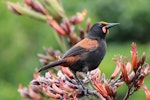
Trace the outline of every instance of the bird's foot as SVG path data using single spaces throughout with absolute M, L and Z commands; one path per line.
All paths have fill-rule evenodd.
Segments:
M 88 96 L 88 93 L 89 89 L 87 88 L 82 88 L 82 90 L 80 90 L 80 94 L 79 92 L 78 97 Z
M 89 95 L 88 94 L 88 88 L 85 88 L 83 91 L 85 96 Z
M 80 81 L 79 84 L 81 85 L 82 89 L 82 94 L 86 96 L 88 95 L 88 88 L 84 86 L 84 81 L 80 79 L 78 80 Z
M 83 86 L 82 89 L 82 94 L 85 96 L 89 95 L 88 94 L 88 88 Z

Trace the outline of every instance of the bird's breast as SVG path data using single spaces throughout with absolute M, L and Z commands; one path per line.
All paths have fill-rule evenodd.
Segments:
M 105 55 L 106 51 L 106 44 L 105 40 L 101 40 L 99 43 L 99 46 L 94 50 L 89 52 L 89 53 L 85 61 L 86 61 L 87 65 L 89 68 L 89 70 L 93 70 L 93 69 L 97 68 L 103 59 Z

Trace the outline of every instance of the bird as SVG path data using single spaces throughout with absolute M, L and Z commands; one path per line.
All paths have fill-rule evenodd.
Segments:
M 99 66 L 105 55 L 106 51 L 106 40 L 105 38 L 107 34 L 109 31 L 109 29 L 115 26 L 119 25 L 119 23 L 115 23 L 101 22 L 96 22 L 90 29 L 88 32 L 86 37 L 73 46 L 67 51 L 66 52 L 59 60 L 55 61 L 54 62 L 44 66 L 37 71 L 40 72 L 47 69 L 60 65 L 64 66 L 69 68 L 74 75 L 77 80 L 78 80 L 80 85 L 82 85 L 83 89 L 84 89 L 83 83 L 82 83 L 78 77 L 77 78 L 76 72 L 82 72 L 86 74 L 87 76 L 87 72 L 95 69 Z

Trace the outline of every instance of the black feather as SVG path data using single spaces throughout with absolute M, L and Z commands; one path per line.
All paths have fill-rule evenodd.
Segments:
M 58 65 L 60 65 L 66 62 L 66 60 L 63 59 L 59 60 L 58 60 L 50 64 L 44 66 L 37 71 L 40 72 L 47 69 L 54 67 Z
M 87 51 L 88 50 L 86 50 L 83 48 L 79 46 L 75 46 L 71 48 L 63 55 L 62 59 L 67 57 L 79 55 Z

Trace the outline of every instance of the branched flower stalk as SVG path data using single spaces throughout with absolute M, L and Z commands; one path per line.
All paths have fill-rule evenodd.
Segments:
M 87 10 L 85 9 L 82 10 L 82 12 L 76 12 L 78 13 L 74 15 L 69 18 L 67 17 L 63 8 L 60 0 L 24 0 L 25 3 L 24 4 L 17 2 L 18 3 L 9 2 L 8 0 L 7 5 L 9 10 L 18 15 L 29 17 L 35 19 L 39 21 L 46 22 L 49 26 L 55 30 L 57 34 L 56 34 L 58 39 L 57 40 L 57 41 L 60 45 L 63 52 L 67 50 L 67 47 L 69 47 L 75 44 L 81 40 L 86 34 L 90 27 L 90 19 L 87 19 L 87 23 L 86 28 L 84 31 L 83 28 L 79 27 L 77 27 L 79 31 L 80 35 L 79 36 L 81 37 L 78 37 L 76 32 L 75 31 L 76 26 L 85 20 L 86 14 L 87 14 Z
M 138 54 L 135 43 L 132 43 L 131 60 L 129 58 L 121 56 L 116 57 L 112 60 L 116 63 L 116 68 L 108 80 L 105 78 L 105 74 L 101 72 L 98 68 L 88 73 L 90 80 L 85 77 L 82 73 L 78 73 L 83 83 L 87 88 L 87 95 L 84 95 L 81 84 L 80 86 L 77 81 L 71 72 L 67 67 L 63 66 L 59 66 L 55 68 L 51 69 L 47 72 L 46 72 L 44 76 L 40 74 L 35 71 L 34 75 L 34 79 L 30 82 L 29 87 L 24 87 L 21 85 L 19 85 L 18 91 L 23 98 L 33 99 L 40 100 L 46 100 L 50 98 L 65 100 L 77 100 L 82 97 L 86 97 L 89 99 L 95 99 L 97 98 L 103 100 L 116 100 L 118 87 L 121 87 L 125 83 L 127 87 L 127 91 L 123 99 L 123 100 L 127 100 L 131 95 L 140 89 L 144 90 L 147 100 L 150 100 L 150 92 L 144 84 L 144 79 L 148 76 L 150 72 L 150 68 L 149 64 L 145 62 L 146 56 L 144 52 L 140 60 L 138 57 Z M 7 7 L 8 5 L 9 10 L 18 15 L 30 17 L 37 20 L 45 22 L 53 29 L 57 32 L 57 41 L 60 45 L 63 52 L 69 47 L 70 47 L 85 37 L 91 26 L 90 18 L 88 18 L 86 23 L 85 28 L 77 27 L 76 26 L 85 20 L 85 17 L 87 13 L 87 9 L 83 9 L 83 11 L 76 14 L 69 18 L 67 17 L 60 0 L 24 0 L 25 4 L 17 3 L 7 2 Z M 62 54 L 61 52 L 52 48 L 44 48 L 46 54 L 38 54 L 40 61 L 44 66 L 54 61 L 59 59 Z M 79 35 L 76 34 L 75 28 L 78 28 Z

